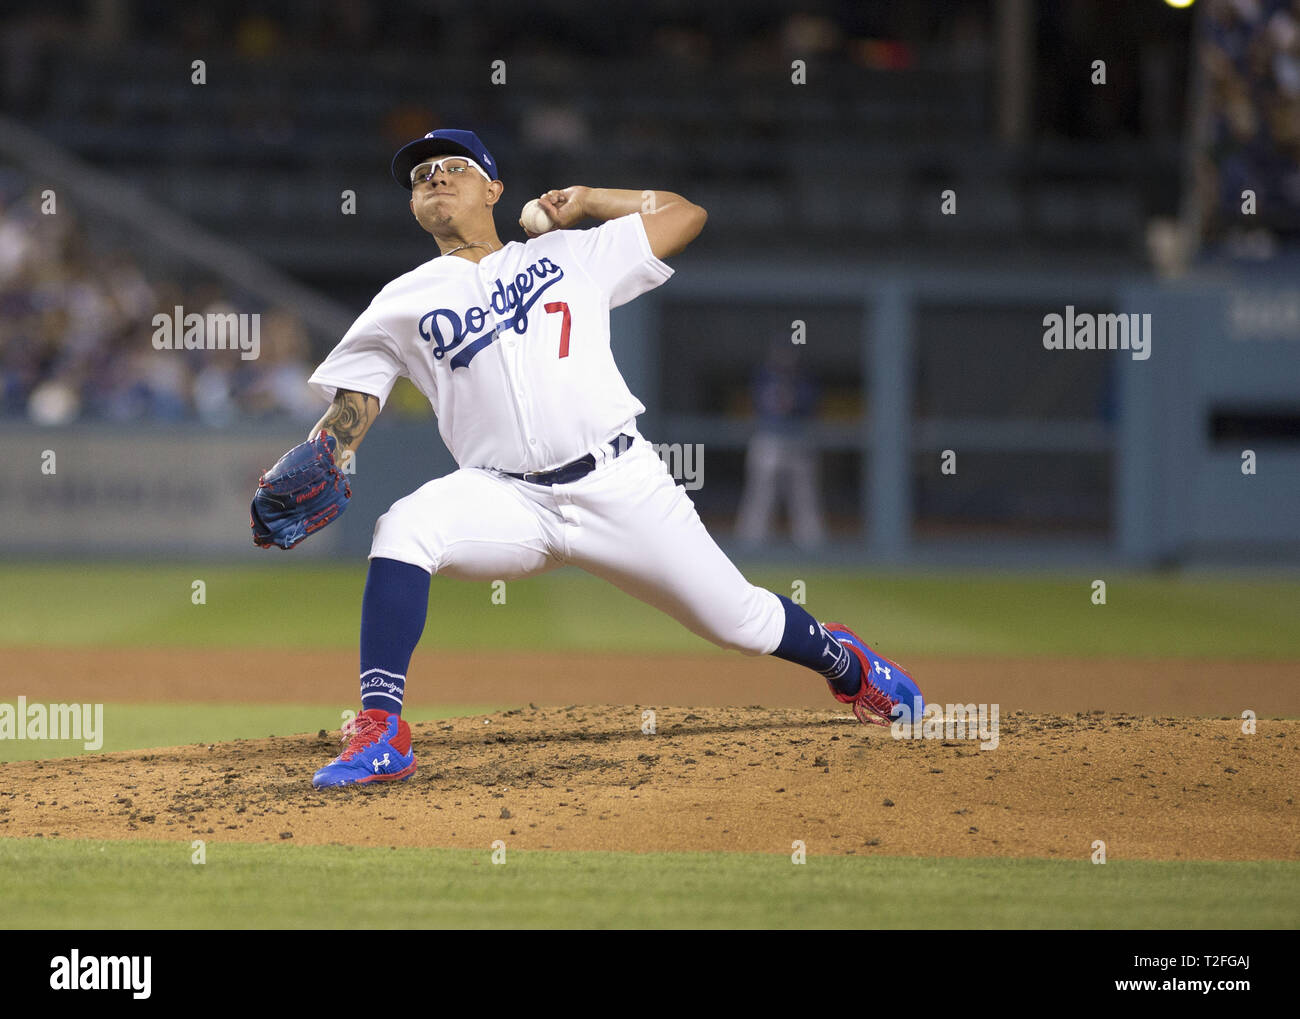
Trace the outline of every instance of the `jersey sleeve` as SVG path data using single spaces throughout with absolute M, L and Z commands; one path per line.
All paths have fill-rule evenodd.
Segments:
M 660 285 L 673 275 L 674 270 L 652 253 L 640 213 L 632 213 L 608 221 L 595 228 L 564 231 L 571 253 L 586 273 L 607 297 L 611 308 L 622 305 Z
M 407 373 L 396 342 L 368 312 L 357 319 L 342 339 L 308 379 L 309 387 L 331 401 L 337 390 L 344 389 L 377 396 L 381 411 L 397 379 Z

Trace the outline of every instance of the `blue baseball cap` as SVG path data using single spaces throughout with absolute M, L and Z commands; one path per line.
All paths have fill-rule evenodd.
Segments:
M 500 179 L 496 163 L 480 139 L 471 131 L 455 129 L 440 129 L 429 133 L 401 148 L 394 157 L 391 166 L 391 173 L 395 180 L 407 190 L 411 190 L 410 174 L 413 169 L 431 156 L 453 154 L 459 154 L 475 161 L 486 171 L 491 179 Z

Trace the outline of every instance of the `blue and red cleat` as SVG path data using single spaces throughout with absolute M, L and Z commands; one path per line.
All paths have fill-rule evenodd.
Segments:
M 416 772 L 416 761 L 411 749 L 411 735 L 409 725 L 398 716 L 379 709 L 361 711 L 354 721 L 344 727 L 344 737 L 349 742 L 341 755 L 315 773 L 312 784 L 318 788 L 408 779 Z
M 831 691 L 838 701 L 852 705 L 855 716 L 864 724 L 890 725 L 896 719 L 908 723 L 921 718 L 924 708 L 924 698 L 917 684 L 901 666 L 873 651 L 849 627 L 836 623 L 826 623 L 823 628 L 835 639 L 857 657 L 861 666 L 862 684 L 856 695 L 842 694 L 830 683 Z

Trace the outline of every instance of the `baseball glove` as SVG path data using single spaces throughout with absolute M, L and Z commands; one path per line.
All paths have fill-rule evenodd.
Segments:
M 350 487 L 334 460 L 335 438 L 321 431 L 316 437 L 291 449 L 261 476 L 251 504 L 250 515 L 254 544 L 262 548 L 277 546 L 286 550 L 293 548 L 309 535 L 330 523 L 345 510 L 351 496 Z

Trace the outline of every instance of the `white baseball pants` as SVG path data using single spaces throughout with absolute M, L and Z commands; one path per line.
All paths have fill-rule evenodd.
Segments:
M 707 533 L 687 493 L 676 484 L 650 444 L 637 434 L 634 444 L 617 459 L 605 454 L 591 473 L 574 483 L 549 487 L 527 483 L 481 468 L 464 468 L 429 482 L 397 502 L 376 523 L 370 558 L 387 558 L 415 565 L 433 574 L 478 581 L 505 580 L 535 575 L 567 564 L 577 566 L 670 615 L 698 635 L 719 646 L 753 655 L 770 654 L 778 647 L 784 633 L 785 611 L 777 596 L 748 582 Z

